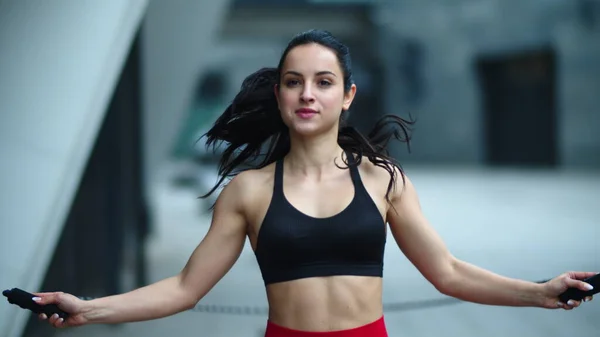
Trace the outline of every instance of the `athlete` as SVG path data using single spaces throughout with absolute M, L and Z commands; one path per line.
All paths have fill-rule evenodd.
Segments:
M 580 301 L 560 302 L 558 296 L 569 288 L 589 289 L 589 285 L 581 280 L 596 274 L 589 272 L 568 272 L 542 284 L 500 276 L 458 259 L 449 252 L 442 240 L 422 214 L 417 193 L 410 179 L 386 150 L 387 142 L 393 139 L 409 143 L 409 132 L 412 122 L 396 116 L 385 116 L 366 137 L 344 122 L 357 90 L 352 78 L 349 49 L 326 31 L 310 30 L 294 37 L 285 50 L 277 68 L 264 68 L 252 74 L 244 81 L 240 92 L 206 135 L 208 144 L 223 142 L 226 146 L 220 162 L 219 172 L 222 179 L 207 195 L 222 187 L 214 207 L 210 229 L 179 274 L 131 292 L 85 301 L 61 292 L 35 294 L 40 304 L 54 303 L 70 315 L 65 321 L 56 317 L 40 317 L 56 328 L 152 320 L 168 316 L 193 308 L 234 265 L 248 238 L 256 256 L 267 292 L 269 308 L 265 337 L 306 336 L 387 336 L 382 303 L 382 285 L 384 250 L 388 229 L 402 252 L 440 293 L 466 301 L 488 305 L 571 310 L 581 305 Z

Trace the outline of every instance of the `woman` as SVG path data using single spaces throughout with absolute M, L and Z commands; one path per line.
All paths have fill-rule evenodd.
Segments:
M 357 91 L 352 79 L 348 49 L 327 32 L 312 30 L 298 35 L 289 43 L 277 69 L 263 69 L 251 75 L 244 81 L 241 91 L 208 133 L 208 144 L 223 141 L 227 143 L 219 171 L 223 179 L 234 176 L 220 193 L 215 205 L 211 227 L 180 274 L 151 285 L 120 295 L 84 301 L 65 293 L 37 293 L 39 303 L 56 303 L 71 316 L 65 321 L 51 317 L 49 323 L 59 327 L 151 320 L 175 314 L 194 307 L 237 261 L 247 236 L 255 252 L 267 290 L 269 311 L 266 333 L 267 337 L 310 336 L 319 331 L 321 336 L 387 336 L 382 310 L 382 273 L 387 224 L 400 248 L 418 269 L 441 293 L 467 301 L 491 305 L 573 309 L 581 302 L 560 303 L 557 296 L 571 287 L 585 289 L 588 285 L 580 280 L 595 273 L 566 273 L 542 284 L 502 277 L 457 259 L 452 255 L 421 213 L 417 194 L 410 180 L 386 153 L 386 144 L 392 138 L 408 142 L 407 128 L 411 123 L 394 116 L 385 117 L 366 138 L 344 125 L 343 120 Z M 220 186 L 222 179 L 209 194 Z

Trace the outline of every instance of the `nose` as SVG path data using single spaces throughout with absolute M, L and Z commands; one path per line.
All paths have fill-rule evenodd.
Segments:
M 315 99 L 313 93 L 312 95 L 312 90 L 310 87 L 310 85 L 305 85 L 301 93 L 300 99 L 304 102 L 314 102 Z

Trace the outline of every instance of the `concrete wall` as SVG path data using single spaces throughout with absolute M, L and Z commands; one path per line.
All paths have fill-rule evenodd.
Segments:
M 564 0 L 545 1 L 535 0 L 520 1 L 512 0 L 465 0 L 448 2 L 436 0 L 427 2 L 405 1 L 379 6 L 373 17 L 381 28 L 380 50 L 391 75 L 395 73 L 400 56 L 389 48 L 408 38 L 421 44 L 426 54 L 421 73 L 427 93 L 418 105 L 405 104 L 397 99 L 405 84 L 392 77 L 387 80 L 387 111 L 413 111 L 419 119 L 414 141 L 414 152 L 407 160 L 430 162 L 452 162 L 466 164 L 480 164 L 484 156 L 481 103 L 473 60 L 479 55 L 550 46 L 556 50 L 558 59 L 558 86 L 557 90 L 559 125 L 559 159 L 562 167 L 600 167 L 600 137 L 593 127 L 600 125 L 600 114 L 596 112 L 600 103 L 600 66 L 598 61 L 600 46 L 600 24 L 588 29 L 580 23 L 575 2 Z
M 562 161 L 567 166 L 600 168 L 600 105 L 600 26 L 593 31 L 585 29 L 576 24 L 566 23 L 557 27 L 554 32 L 557 45 L 561 52 L 559 66 L 561 70 L 559 88 L 560 95 L 559 100 L 561 113 L 559 122 L 561 126 L 560 133 L 561 140 L 560 147 Z
M 2 159 L 0 174 L 0 223 L 2 227 L 0 238 L 0 284 L 6 288 L 18 287 L 33 292 L 40 286 L 62 229 L 81 176 L 132 41 L 137 31 L 146 6 L 146 0 L 76 1 L 43 2 L 28 0 L 0 0 L 0 103 L 0 152 Z M 4 302 L 0 307 L 0 336 L 18 337 L 30 313 Z
M 143 28 L 143 106 L 145 122 L 144 133 L 146 181 L 152 181 L 154 176 L 159 173 L 173 145 L 176 135 L 192 97 L 197 76 L 211 59 L 214 44 L 218 42 L 216 34 L 229 7 L 229 0 L 214 1 L 210 0 L 183 0 L 175 2 L 156 0 L 150 0 Z

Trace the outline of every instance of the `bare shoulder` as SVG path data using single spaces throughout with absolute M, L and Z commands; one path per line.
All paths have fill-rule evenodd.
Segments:
M 384 163 L 378 164 L 373 163 L 369 158 L 363 156 L 361 161 L 360 170 L 361 176 L 365 179 L 387 190 L 388 185 L 391 180 L 390 170 L 393 170 L 395 180 L 392 187 L 391 193 L 394 195 L 400 194 L 409 182 L 409 180 L 405 173 L 403 172 L 397 167 L 391 163 L 385 165 Z
M 255 207 L 262 197 L 266 195 L 266 191 L 273 186 L 274 168 L 274 163 L 263 168 L 257 169 L 251 169 L 243 171 L 238 174 L 230 180 L 223 189 L 219 198 L 223 197 L 228 202 L 235 203 L 238 208 L 244 211 L 244 213 L 255 208 Z
M 274 163 L 262 168 L 256 169 L 252 169 L 246 170 L 238 174 L 233 180 L 237 180 L 237 183 L 244 192 L 251 192 L 251 194 L 254 194 L 262 189 L 264 189 L 267 184 L 273 185 L 273 181 L 275 168 L 275 164 Z

